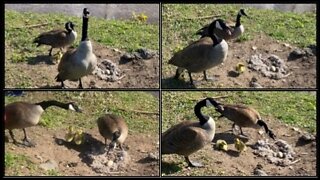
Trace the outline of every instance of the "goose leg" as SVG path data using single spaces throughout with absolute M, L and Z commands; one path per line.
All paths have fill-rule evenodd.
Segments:
M 212 77 L 208 77 L 205 70 L 204 72 L 203 70 L 204 80 L 209 81 L 214 81 L 214 78 Z
M 64 89 L 65 87 L 64 83 L 65 82 L 61 81 L 61 88 Z
M 51 49 L 49 51 L 49 56 L 52 56 L 52 52 L 53 48 L 52 46 Z
M 191 72 L 188 72 L 190 81 L 190 85 L 195 88 L 196 88 L 196 83 L 197 82 L 193 81 L 192 77 Z
M 81 78 L 79 78 L 79 84 L 78 88 L 83 89 Z
M 248 137 L 248 136 L 244 134 L 241 127 L 239 126 L 241 134 L 242 135 L 246 137 Z
M 26 131 L 27 130 L 23 129 L 24 135 L 23 144 L 28 147 L 35 147 L 35 144 L 33 143 L 27 138 Z
M 189 157 L 187 156 L 185 156 L 185 159 L 188 164 L 189 167 L 203 167 L 203 165 L 202 164 L 198 162 L 194 162 L 190 161 Z
M 18 145 L 19 144 L 14 137 L 13 131 L 11 130 L 9 130 L 9 133 L 12 139 L 13 139 L 13 143 L 16 145 Z
M 235 125 L 237 124 L 233 123 L 232 128 L 233 135 L 234 133 L 236 135 L 238 133 L 235 133 Z

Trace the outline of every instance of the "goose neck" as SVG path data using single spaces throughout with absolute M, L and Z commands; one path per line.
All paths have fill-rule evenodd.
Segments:
M 205 101 L 201 101 L 195 105 L 194 110 L 195 114 L 199 120 L 200 122 L 200 124 L 201 126 L 205 124 L 208 120 L 202 113 L 201 110 L 202 107 L 206 106 L 206 102 Z
M 83 17 L 82 32 L 82 37 L 81 41 L 85 41 L 88 40 L 88 22 L 89 18 L 84 16 Z
M 43 110 L 45 110 L 49 107 L 52 106 L 56 106 L 64 109 L 68 109 L 69 108 L 68 104 L 59 102 L 54 100 L 49 100 L 51 101 L 43 101 L 36 104 L 36 105 L 40 105 L 41 106 Z
M 241 24 L 240 20 L 241 18 L 241 14 L 239 12 L 236 19 L 236 23 L 235 27 L 239 27 Z

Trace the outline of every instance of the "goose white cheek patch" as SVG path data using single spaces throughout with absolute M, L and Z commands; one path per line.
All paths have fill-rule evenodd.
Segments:
M 76 111 L 72 104 L 69 104 L 69 110 Z
M 216 21 L 216 25 L 215 25 L 217 29 L 223 30 L 223 29 L 218 21 Z

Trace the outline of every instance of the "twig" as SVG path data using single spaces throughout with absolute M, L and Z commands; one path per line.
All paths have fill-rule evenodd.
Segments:
M 300 161 L 302 159 L 297 159 L 299 160 L 296 160 L 290 163 L 290 165 L 294 164 Z
M 123 111 L 130 111 L 135 113 L 146 114 L 152 114 L 159 115 L 159 112 L 153 112 L 143 111 L 128 109 L 120 108 L 116 108 Z
M 210 19 L 216 17 L 220 17 L 223 15 L 213 15 L 209 16 L 205 16 L 197 17 L 189 18 L 185 18 L 183 19 L 190 20 L 203 19 Z
M 31 26 L 17 27 L 16 27 L 12 29 L 16 29 L 29 28 L 33 28 L 43 26 L 45 26 L 51 23 L 43 23 L 44 24 L 29 25 Z

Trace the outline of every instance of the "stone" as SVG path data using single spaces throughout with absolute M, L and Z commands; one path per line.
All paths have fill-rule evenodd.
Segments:
M 53 160 L 49 160 L 44 163 L 40 164 L 40 168 L 41 168 L 47 171 L 50 170 L 55 170 L 58 166 L 58 164 Z

